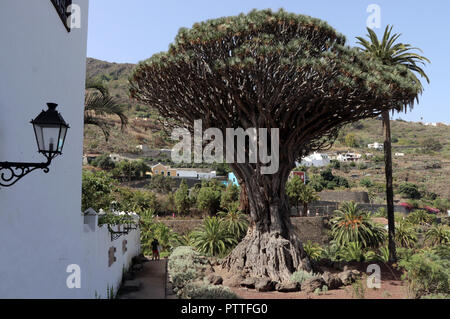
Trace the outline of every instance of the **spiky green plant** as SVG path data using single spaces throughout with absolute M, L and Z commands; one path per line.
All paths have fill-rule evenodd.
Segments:
M 439 245 L 446 244 L 450 243 L 450 227 L 445 225 L 439 224 L 441 225 L 435 225 L 430 228 L 425 234 L 425 239 L 433 245 Z
M 216 217 L 206 217 L 203 222 L 203 225 L 198 228 L 191 233 L 192 243 L 195 248 L 200 252 L 212 256 L 221 256 L 225 254 L 230 248 L 237 244 L 237 241 L 234 235 L 230 233 L 225 223 L 220 219 Z
M 309 239 L 307 242 L 303 244 L 303 248 L 305 252 L 311 260 L 319 260 L 323 252 L 323 249 L 319 244 L 311 242 Z
M 334 216 L 331 220 L 332 227 L 331 234 L 338 244 L 343 245 L 352 242 L 357 242 L 361 244 L 362 248 L 369 247 L 377 247 L 386 239 L 386 233 L 383 227 L 373 222 L 369 213 L 360 209 L 356 203 L 352 202 L 343 202 L 338 210 L 334 211 Z
M 223 211 L 218 213 L 218 217 L 220 217 L 224 223 L 230 233 L 234 235 L 237 240 L 240 240 L 244 236 L 247 231 L 248 225 L 248 221 L 247 216 L 240 211 L 237 206 L 231 205 L 226 212 Z
M 404 220 L 403 220 L 398 223 L 396 228 L 395 237 L 397 244 L 401 246 L 401 247 L 410 248 L 414 247 L 418 240 L 416 231 L 414 227 L 408 222 Z
M 340 251 L 340 255 L 342 259 L 348 262 L 352 261 L 356 261 L 361 262 L 365 260 L 365 253 L 362 244 L 359 242 L 349 242 L 344 245 Z

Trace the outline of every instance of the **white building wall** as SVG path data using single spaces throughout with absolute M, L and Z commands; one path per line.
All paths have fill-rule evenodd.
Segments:
M 107 239 L 107 233 L 101 230 L 91 233 L 84 232 L 83 218 L 81 214 L 81 178 L 83 131 L 83 116 L 88 10 L 88 0 L 74 0 L 81 9 L 81 28 L 67 32 L 50 0 L 1 0 L 0 5 L 0 112 L 0 161 L 41 162 L 45 159 L 38 153 L 32 126 L 28 122 L 44 109 L 47 102 L 59 103 L 58 109 L 71 127 L 68 131 L 63 154 L 52 161 L 48 175 L 39 170 L 29 174 L 12 187 L 0 188 L 0 298 L 93 298 L 96 292 L 105 298 L 107 283 L 116 285 L 121 275 L 123 264 L 128 262 L 131 255 L 120 257 L 112 267 L 108 267 L 108 247 L 111 243 Z M 65 283 L 69 274 L 65 271 L 70 263 L 81 266 L 81 289 L 69 289 Z M 116 256 L 120 255 L 122 249 L 119 245 Z M 129 248 L 135 239 L 129 239 Z
M 177 175 L 178 177 L 191 178 L 197 178 L 198 174 L 197 171 L 193 171 L 187 170 L 189 171 L 183 170 L 177 170 Z

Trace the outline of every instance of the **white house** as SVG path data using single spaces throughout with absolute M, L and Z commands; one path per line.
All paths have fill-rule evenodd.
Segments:
M 179 168 L 181 169 L 176 169 L 176 176 L 178 177 L 187 178 L 208 179 L 215 178 L 216 176 L 216 171 L 212 171 L 208 169 L 196 168 Z
M 354 153 L 346 152 L 348 153 L 340 154 L 337 156 L 337 160 L 340 162 L 355 162 L 360 160 L 362 156 L 362 155 L 358 153 Z
M 376 142 L 372 144 L 368 144 L 368 148 L 370 149 L 383 150 L 384 148 L 384 147 L 383 143 L 380 143 Z
M 59 105 L 57 109 L 69 125 L 63 153 L 52 160 L 48 173 L 38 169 L 26 175 L 15 184 L 9 187 L 0 186 L 0 298 L 84 298 L 107 297 L 107 288 L 111 287 L 116 291 L 121 279 L 123 268 L 128 266 L 133 256 L 139 253 L 139 231 L 135 230 L 113 241 L 105 227 L 98 227 L 96 213 L 91 210 L 86 214 L 81 213 L 81 183 L 83 128 L 83 115 L 88 17 L 88 0 L 73 0 L 71 24 L 67 23 L 64 10 L 72 1 L 58 0 L 1 0 L 0 5 L 0 40 L 2 44 L 0 52 L 0 106 L 2 113 L 0 117 L 0 161 L 41 163 L 46 159 L 37 152 L 36 140 L 30 120 L 44 109 L 47 102 L 53 102 Z
M 394 156 L 399 157 L 403 157 L 406 155 L 403 153 L 396 152 L 394 155 Z
M 318 167 L 322 167 L 326 166 L 330 164 L 330 157 L 325 153 L 319 153 L 315 152 L 305 157 L 304 157 L 300 163 L 296 163 L 298 168 L 298 166 L 305 166 L 309 167 L 313 166 Z

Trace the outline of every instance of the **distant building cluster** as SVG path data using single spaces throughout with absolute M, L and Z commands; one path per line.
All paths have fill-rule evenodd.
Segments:
M 158 164 L 151 166 L 151 172 L 148 172 L 147 175 L 155 176 L 156 175 L 160 175 L 168 177 L 193 178 L 196 179 L 210 179 L 216 177 L 216 171 L 208 169 L 196 168 L 171 168 L 170 166 L 159 163 Z

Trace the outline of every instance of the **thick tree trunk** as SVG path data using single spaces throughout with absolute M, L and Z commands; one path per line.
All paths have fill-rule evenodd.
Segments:
M 244 181 L 250 210 L 251 222 L 246 236 L 230 254 L 223 263 L 224 268 L 247 277 L 266 277 L 278 282 L 285 282 L 289 280 L 293 272 L 299 269 L 311 270 L 310 264 L 300 241 L 294 231 L 290 219 L 290 213 L 287 195 L 285 193 L 285 185 L 290 169 L 280 167 L 280 173 L 272 175 L 263 175 L 255 174 L 247 167 L 242 170 L 240 166 L 234 173 L 241 176 Z
M 386 192 L 387 204 L 388 226 L 388 238 L 389 260 L 392 263 L 397 261 L 396 253 L 395 240 L 395 224 L 393 195 L 393 182 L 392 161 L 391 138 L 389 111 L 384 111 L 382 115 L 383 118 L 384 134 L 385 139 L 384 144 L 385 170 L 386 180 Z

